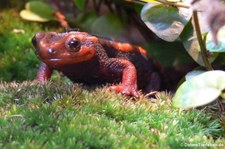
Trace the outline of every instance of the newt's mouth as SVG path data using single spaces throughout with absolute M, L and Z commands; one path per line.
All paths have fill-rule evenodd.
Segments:
M 73 57 L 73 59 L 71 58 L 64 59 L 66 58 L 63 59 L 59 58 L 51 58 L 49 59 L 43 59 L 43 62 L 50 65 L 55 66 L 67 65 L 71 64 L 75 64 L 76 62 Z
M 49 66 L 54 67 L 52 68 L 56 68 L 68 65 L 69 64 L 69 60 L 62 59 L 58 58 L 52 58 L 50 59 L 41 59 L 41 61 L 42 61 Z
M 80 63 L 91 60 L 93 56 L 93 54 L 91 53 L 83 56 L 71 57 L 64 58 L 66 57 L 61 58 L 59 57 L 55 58 L 57 57 L 53 58 L 43 58 L 41 59 L 44 63 L 55 66 L 59 65 L 57 66 L 64 65 L 68 65 Z
M 55 58 L 51 58 L 49 59 L 43 59 L 44 62 L 49 63 L 53 63 L 62 62 L 67 63 L 65 62 L 70 62 L 73 60 L 71 59 L 67 59 Z
M 44 61 L 53 61 L 51 62 L 58 61 L 63 61 L 61 60 L 65 61 L 65 59 L 55 58 L 51 58 L 53 59 L 47 59 Z

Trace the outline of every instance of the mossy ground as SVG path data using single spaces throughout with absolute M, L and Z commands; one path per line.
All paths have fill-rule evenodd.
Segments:
M 0 91 L 0 126 L 1 130 L 0 139 L 0 147 L 11 148 L 150 148 L 154 147 L 159 148 L 187 148 L 181 144 L 224 144 L 225 142 L 220 122 L 219 120 L 211 117 L 209 113 L 205 113 L 205 111 L 192 110 L 188 111 L 181 111 L 172 107 L 170 95 L 163 93 L 158 94 L 158 98 L 154 98 L 148 99 L 142 96 L 140 100 L 131 100 L 124 96 L 109 92 L 106 87 L 95 87 L 91 88 L 75 84 L 55 82 L 50 82 L 44 85 L 39 85 L 32 82 L 24 82 L 22 83 L 2 83 Z M 217 138 L 215 141 L 213 137 Z
M 162 92 L 157 94 L 157 98 L 148 99 L 143 96 L 138 100 L 133 100 L 121 95 L 107 91 L 107 86 L 89 87 L 82 85 L 74 84 L 68 81 L 61 81 L 57 79 L 44 85 L 40 85 L 30 81 L 24 81 L 33 79 L 39 63 L 32 50 L 31 39 L 37 31 L 50 30 L 57 30 L 58 28 L 49 28 L 37 23 L 25 22 L 18 17 L 12 20 L 12 15 L 18 15 L 12 10 L 5 10 L 1 15 L 0 24 L 0 80 L 3 80 L 0 84 L 0 148 L 117 148 L 187 148 L 188 145 L 206 145 L 206 147 L 199 148 L 214 148 L 207 145 L 218 145 L 217 149 L 225 147 L 225 130 L 224 122 L 205 109 L 201 110 L 194 109 L 187 111 L 181 111 L 171 106 L 171 97 L 168 93 Z M 23 29 L 25 33 L 15 33 L 12 29 Z M 21 83 L 9 82 L 15 80 Z

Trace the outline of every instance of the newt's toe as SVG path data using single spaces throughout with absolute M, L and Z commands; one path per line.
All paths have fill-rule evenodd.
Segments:
M 139 98 L 139 97 L 136 87 L 131 86 L 117 85 L 116 86 L 112 86 L 109 88 L 111 92 L 112 91 L 113 91 L 124 94 L 128 96 L 134 96 L 135 98 Z

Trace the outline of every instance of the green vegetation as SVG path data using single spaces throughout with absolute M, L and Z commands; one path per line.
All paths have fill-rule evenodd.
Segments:
M 176 107 L 183 108 L 191 108 L 205 105 L 220 98 L 224 99 L 222 91 L 225 89 L 221 76 L 223 77 L 224 73 L 217 78 L 214 77 L 217 76 L 217 71 L 214 71 L 214 67 L 212 63 L 216 60 L 217 56 L 223 56 L 225 49 L 225 37 L 224 39 L 225 28 L 223 27 L 225 23 L 224 17 L 217 17 L 220 15 L 225 13 L 224 4 L 221 0 L 211 2 L 211 8 L 207 10 L 209 1 L 201 1 L 200 4 L 198 2 L 189 0 L 178 1 L 174 3 L 168 1 L 154 0 L 146 3 L 142 9 L 141 14 L 142 21 L 147 25 L 149 29 L 155 33 L 158 37 L 165 41 L 173 42 L 179 39 L 189 54 L 199 65 L 204 67 L 204 69 L 213 71 L 207 75 L 207 71 L 203 78 L 196 76 L 200 74 L 194 71 L 190 72 L 194 76 L 193 79 L 187 80 L 181 85 L 186 87 L 179 87 L 173 100 Z M 212 81 L 212 79 L 217 79 L 220 81 Z M 222 62 L 218 65 L 221 65 L 225 62 Z M 219 10 L 216 13 L 215 10 Z M 200 87 L 197 90 L 197 86 Z M 183 84 L 187 84 L 186 86 Z
M 171 107 L 171 99 L 169 95 L 165 93 L 159 93 L 157 99 L 149 99 L 142 97 L 137 101 L 131 100 L 121 95 L 108 92 L 105 87 L 100 87 L 92 89 L 84 87 L 80 85 L 68 84 L 58 82 L 48 83 L 43 86 L 35 84 L 31 82 L 25 82 L 21 83 L 3 83 L 0 90 L 0 127 L 1 131 L 0 138 L 0 147 L 11 148 L 91 148 L 149 148 L 153 147 L 160 148 L 182 148 L 181 144 L 193 144 L 197 143 L 204 144 L 224 144 L 225 140 L 218 139 L 214 142 L 213 138 L 224 137 L 224 131 L 222 131 L 219 121 L 213 118 L 203 110 L 180 111 Z

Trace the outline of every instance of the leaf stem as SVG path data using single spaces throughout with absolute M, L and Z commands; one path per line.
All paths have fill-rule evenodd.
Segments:
M 177 7 L 190 8 L 190 5 L 180 2 L 169 2 L 165 0 L 156 0 L 156 1 L 166 5 L 169 5 Z
M 194 26 L 196 33 L 197 38 L 200 48 L 202 57 L 205 67 L 209 70 L 213 70 L 213 68 L 208 59 L 207 53 L 207 49 L 206 49 L 204 41 L 203 41 L 200 27 L 199 22 L 197 10 L 196 12 L 194 9 L 193 14 L 193 18 Z
M 165 5 L 173 6 L 177 7 L 190 8 L 190 6 L 191 5 L 187 4 L 180 2 L 169 2 L 165 0 L 154 0 Z M 148 2 L 149 1 L 143 1 L 145 0 L 140 1 L 132 0 L 127 0 L 125 1 L 132 2 L 144 5 L 144 4 Z

